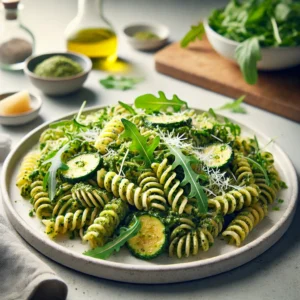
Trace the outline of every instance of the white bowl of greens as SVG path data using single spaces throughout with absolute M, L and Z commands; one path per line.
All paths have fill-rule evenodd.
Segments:
M 282 0 L 276 0 L 272 2 L 265 0 L 259 2 L 254 0 L 246 1 L 231 1 L 225 8 L 213 11 L 208 19 L 196 26 L 192 26 L 191 30 L 184 38 L 180 44 L 184 47 L 197 37 L 200 38 L 205 31 L 210 44 L 221 55 L 239 64 L 245 80 L 248 84 L 255 84 L 257 80 L 257 69 L 266 71 L 279 70 L 296 66 L 300 63 L 300 3 L 295 3 Z

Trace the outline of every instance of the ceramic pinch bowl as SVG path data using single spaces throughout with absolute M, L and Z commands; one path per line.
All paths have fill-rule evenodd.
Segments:
M 168 40 L 169 34 L 169 30 L 165 25 L 159 24 L 131 24 L 133 25 L 129 25 L 124 28 L 124 33 L 126 37 L 129 44 L 134 48 L 138 50 L 154 50 L 159 48 L 166 44 Z M 158 38 L 154 39 L 139 39 L 135 37 L 135 34 L 139 32 L 149 32 L 154 34 L 158 36 Z
M 24 72 L 30 80 L 32 84 L 43 92 L 48 95 L 58 96 L 62 96 L 76 91 L 81 88 L 83 84 L 86 80 L 92 68 L 92 62 L 87 56 L 76 53 L 70 52 L 57 52 L 53 53 L 49 53 L 30 57 L 25 62 Z M 64 56 L 80 64 L 83 70 L 82 72 L 73 76 L 55 78 L 53 77 L 44 77 L 36 75 L 34 72 L 35 67 L 44 60 L 54 56 L 59 56 Z
M 0 113 L 0 124 L 5 125 L 12 126 L 16 126 L 28 123 L 38 117 L 42 104 L 42 102 L 41 98 L 36 95 L 29 93 L 30 97 L 30 104 L 32 109 L 29 111 L 24 113 L 12 115 L 1 115 Z M 0 101 L 12 95 L 18 93 L 16 92 L 10 92 L 8 93 L 0 94 Z
M 300 46 L 296 46 L 292 47 L 261 47 L 261 60 L 257 64 L 257 69 L 266 71 L 279 70 L 294 67 L 300 64 Z M 212 29 L 209 25 L 207 20 L 204 20 L 203 24 L 204 24 L 206 34 L 209 41 L 212 46 L 217 53 L 226 58 L 236 63 L 235 55 L 235 51 L 240 43 L 229 39 L 221 35 Z

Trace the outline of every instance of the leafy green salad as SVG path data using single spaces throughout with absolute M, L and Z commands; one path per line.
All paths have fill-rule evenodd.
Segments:
M 229 39 L 240 43 L 236 50 L 235 56 L 243 74 L 245 81 L 250 84 L 255 84 L 257 80 L 257 73 L 256 64 L 261 58 L 261 47 L 289 47 L 300 46 L 300 1 L 286 0 L 247 0 L 243 1 L 235 0 L 231 0 L 225 8 L 212 11 L 208 19 L 209 26 L 215 31 L 221 35 Z M 181 46 L 186 47 L 189 43 L 197 38 L 201 39 L 204 33 L 204 28 L 202 22 L 197 26 L 192 26 L 191 29 L 181 41 Z
M 87 242 L 91 248 L 83 254 L 105 260 L 125 246 L 138 259 L 152 259 L 164 253 L 180 258 L 196 255 L 201 251 L 207 251 L 212 247 L 217 236 L 222 235 L 229 243 L 240 246 L 249 234 L 267 215 L 268 207 L 276 201 L 278 192 L 287 186 L 281 180 L 275 167 L 273 155 L 260 147 L 256 137 L 243 137 L 239 126 L 225 118 L 218 118 L 212 109 L 207 112 L 201 113 L 189 108 L 187 102 L 175 95 L 169 100 L 162 91 L 157 95 L 147 94 L 137 97 L 133 106 L 120 102 L 116 105 L 84 113 L 83 106 L 74 118 L 53 123 L 41 134 L 38 146 L 23 158 L 16 183 L 23 197 L 29 199 L 33 207 L 28 215 L 42 219 L 46 234 L 52 239 L 64 235 Z

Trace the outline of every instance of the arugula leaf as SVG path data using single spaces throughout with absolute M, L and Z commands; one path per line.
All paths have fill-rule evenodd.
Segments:
M 182 39 L 180 44 L 182 48 L 184 48 L 188 46 L 190 42 L 195 41 L 197 37 L 200 41 L 201 40 L 205 32 L 205 30 L 202 22 L 195 26 L 193 24 L 190 29 L 187 33 Z
M 265 178 L 266 182 L 266 183 L 269 187 L 271 183 L 269 177 L 265 168 L 260 164 L 254 160 L 248 157 L 243 157 L 246 159 L 252 164 L 259 169 L 260 169 L 263 174 Z
M 247 113 L 245 108 L 241 107 L 241 103 L 242 103 L 246 96 L 244 95 L 242 96 L 233 102 L 226 103 L 226 104 L 218 108 L 220 110 L 227 110 L 227 109 L 234 113 L 240 113 L 245 114 Z
M 159 136 L 156 136 L 153 140 L 151 144 L 147 143 L 147 138 L 141 135 L 136 125 L 126 119 L 122 118 L 121 120 L 123 124 L 125 129 L 121 135 L 120 137 L 123 138 L 130 138 L 132 141 L 131 145 L 129 146 L 129 150 L 134 151 L 136 151 L 140 154 L 135 158 L 143 160 L 145 163 L 146 167 L 150 167 L 154 159 L 154 155 L 153 153 L 160 141 L 160 140 Z
M 163 91 L 158 91 L 159 97 L 154 96 L 156 95 L 149 94 L 145 94 L 140 96 L 135 99 L 135 107 L 144 109 L 147 111 L 166 111 L 171 106 L 174 110 L 176 112 L 180 111 L 182 107 L 184 107 L 188 108 L 188 106 L 187 102 L 183 101 L 184 100 L 179 99 L 177 95 L 173 95 L 173 98 L 170 100 L 167 99 Z
M 86 251 L 82 254 L 96 258 L 102 259 L 106 259 L 110 257 L 114 251 L 118 252 L 123 245 L 130 239 L 136 235 L 139 231 L 141 227 L 141 223 L 139 219 L 135 216 L 134 217 L 134 223 L 131 227 L 127 228 L 123 227 L 120 228 L 120 233 L 118 237 L 112 241 L 101 247 L 97 247 L 94 249 Z
M 43 188 L 44 187 L 48 186 L 48 189 L 49 197 L 51 201 L 53 200 L 55 196 L 57 180 L 56 179 L 56 175 L 58 170 L 67 170 L 68 166 L 61 160 L 61 155 L 70 147 L 69 143 L 67 143 L 54 154 L 56 155 L 52 154 L 54 156 L 53 157 L 43 162 L 42 165 L 45 165 L 50 163 L 51 165 L 49 169 L 44 178 L 43 184 Z
M 51 128 L 56 128 L 62 126 L 75 125 L 77 127 L 87 127 L 87 126 L 82 124 L 78 121 L 86 104 L 86 101 L 84 101 L 81 106 L 78 113 L 77 114 L 72 120 L 64 120 L 53 123 L 48 126 Z
M 291 8 L 285 3 L 278 3 L 275 8 L 275 12 L 274 12 L 276 20 L 280 22 L 285 22 L 288 16 L 291 11 Z
M 114 76 L 108 76 L 107 78 L 100 80 L 100 82 L 105 88 L 110 89 L 123 90 L 123 91 L 131 89 L 133 89 L 137 83 L 141 82 L 144 80 L 141 78 L 139 78 L 121 77 L 118 78 Z
M 215 111 L 211 108 L 209 108 L 208 112 L 213 118 L 217 119 L 217 117 Z
M 188 195 L 189 199 L 195 197 L 197 200 L 197 206 L 200 213 L 207 213 L 208 207 L 208 200 L 206 195 L 203 189 L 198 180 L 201 176 L 193 171 L 191 164 L 199 161 L 194 157 L 190 156 L 186 156 L 182 153 L 180 149 L 172 145 L 168 145 L 171 154 L 174 154 L 175 160 L 172 165 L 172 169 L 176 168 L 177 166 L 181 166 L 184 171 L 184 177 L 180 185 L 184 186 L 188 184 L 190 185 L 190 191 Z
M 260 50 L 259 41 L 257 37 L 252 37 L 239 44 L 235 51 L 235 56 L 238 63 L 242 72 L 244 78 L 247 83 L 252 85 L 256 83 L 258 78 L 258 75 L 256 66 L 257 62 L 261 59 L 261 55 Z
M 136 111 L 132 108 L 133 107 L 129 105 L 120 101 L 118 103 L 124 108 L 128 111 L 133 115 L 137 115 Z

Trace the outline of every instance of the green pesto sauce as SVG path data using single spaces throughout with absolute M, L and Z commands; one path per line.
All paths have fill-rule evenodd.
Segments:
M 145 41 L 146 40 L 158 40 L 160 39 L 159 36 L 152 32 L 148 31 L 139 31 L 134 34 L 134 38 L 138 39 L 139 40 Z
M 82 72 L 83 70 L 81 66 L 76 62 L 64 56 L 61 56 L 57 55 L 49 58 L 43 61 L 36 66 L 34 70 L 34 73 L 39 76 L 44 77 L 53 77 L 51 78 L 67 77 L 76 75 Z

